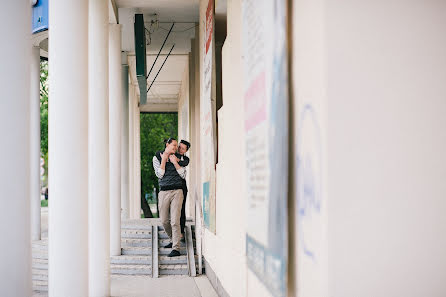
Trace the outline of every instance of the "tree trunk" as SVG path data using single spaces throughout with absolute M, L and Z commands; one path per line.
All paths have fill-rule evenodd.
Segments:
M 144 215 L 145 218 L 153 218 L 153 215 L 147 201 L 144 196 L 145 195 L 141 195 L 141 205 Z

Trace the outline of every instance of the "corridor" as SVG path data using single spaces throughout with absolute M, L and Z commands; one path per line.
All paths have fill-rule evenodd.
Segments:
M 39 0 L 9 0 L 1 3 L 0 90 L 1 163 L 0 178 L 0 296 L 11 297 L 133 297 L 137 296 L 188 297 L 446 297 L 446 0 Z M 179 244 L 178 221 L 185 223 L 184 242 Z M 177 191 L 176 196 L 166 204 L 166 191 Z M 167 215 L 176 230 L 171 240 Z M 181 194 L 187 198 L 181 206 L 183 220 L 179 219 Z M 46 208 L 40 194 L 50 197 Z M 166 233 L 157 217 L 161 211 Z

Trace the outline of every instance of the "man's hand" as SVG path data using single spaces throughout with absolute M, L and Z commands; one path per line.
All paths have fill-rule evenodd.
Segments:
M 161 168 L 164 172 L 166 164 L 169 157 L 169 155 L 165 150 L 164 153 L 161 154 L 161 159 L 160 170 Z
M 178 162 L 178 158 L 174 155 L 176 154 L 171 154 L 169 157 L 170 162 L 174 163 L 172 164 L 177 164 Z
M 161 156 L 162 160 L 163 160 L 167 161 L 169 158 L 169 154 L 166 152 L 162 153 Z
M 179 160 L 178 159 L 175 155 L 176 154 L 173 154 L 169 156 L 169 158 L 170 162 L 174 165 L 177 170 L 181 169 L 181 167 L 178 163 Z

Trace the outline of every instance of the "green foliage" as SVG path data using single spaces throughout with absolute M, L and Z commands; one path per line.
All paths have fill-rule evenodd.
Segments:
M 48 200 L 41 200 L 41 207 L 48 207 Z
M 48 178 L 48 117 L 48 96 L 49 92 L 48 87 L 48 61 L 41 61 L 40 64 L 40 117 L 41 121 L 40 122 L 41 144 L 41 155 L 44 159 L 45 162 L 44 169 L 45 170 L 43 184 L 46 185 Z
M 177 114 L 153 114 L 145 113 L 140 116 L 141 164 L 141 192 L 143 196 L 146 193 L 152 193 L 154 187 L 158 189 L 158 180 L 154 172 L 152 161 L 153 157 L 157 151 L 164 149 L 164 139 L 171 137 L 177 138 L 178 130 L 178 118 Z

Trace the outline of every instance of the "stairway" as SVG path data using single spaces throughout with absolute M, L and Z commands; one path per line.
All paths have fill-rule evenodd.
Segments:
M 161 224 L 159 219 L 138 219 L 136 220 L 128 220 L 122 221 L 121 230 L 121 255 L 117 256 L 111 256 L 110 263 L 111 275 L 135 275 L 151 277 L 157 277 L 160 275 L 188 275 L 193 276 L 197 275 L 198 260 L 195 243 L 194 228 L 191 221 L 188 221 L 186 227 L 186 243 L 183 243 L 180 251 L 181 256 L 171 258 L 167 256 L 172 249 L 163 247 L 170 242 Z M 32 242 L 32 270 L 33 290 L 36 292 L 48 292 L 48 239 Z
M 48 239 L 43 239 L 39 241 L 34 241 L 32 244 L 32 274 L 33 290 L 37 292 L 48 292 Z
M 181 256 L 175 257 L 167 257 L 172 249 L 163 247 L 171 242 L 163 228 L 159 219 L 139 219 L 137 220 L 129 220 L 123 221 L 121 227 L 122 231 L 121 235 L 122 239 L 122 255 L 113 257 L 111 263 L 111 269 L 112 275 L 146 275 L 154 277 L 161 275 L 186 275 L 195 276 L 198 258 L 195 257 L 195 250 L 193 242 L 189 246 L 189 253 L 188 255 L 187 243 L 183 243 L 180 250 Z M 189 221 L 186 228 L 191 234 L 191 222 Z M 193 262 L 193 265 L 188 264 Z
M 188 275 L 189 273 L 186 245 L 182 242 L 180 249 L 181 256 L 175 257 L 168 257 L 167 255 L 171 252 L 171 248 L 164 248 L 170 241 L 167 234 L 162 226 L 157 226 L 158 230 L 158 241 L 159 251 L 158 249 L 159 257 L 159 275 Z
M 111 256 L 110 264 L 111 274 L 114 275 L 143 275 L 152 276 L 152 244 L 153 246 L 152 237 L 152 224 L 147 220 L 128 220 L 122 222 L 121 229 L 121 256 Z

